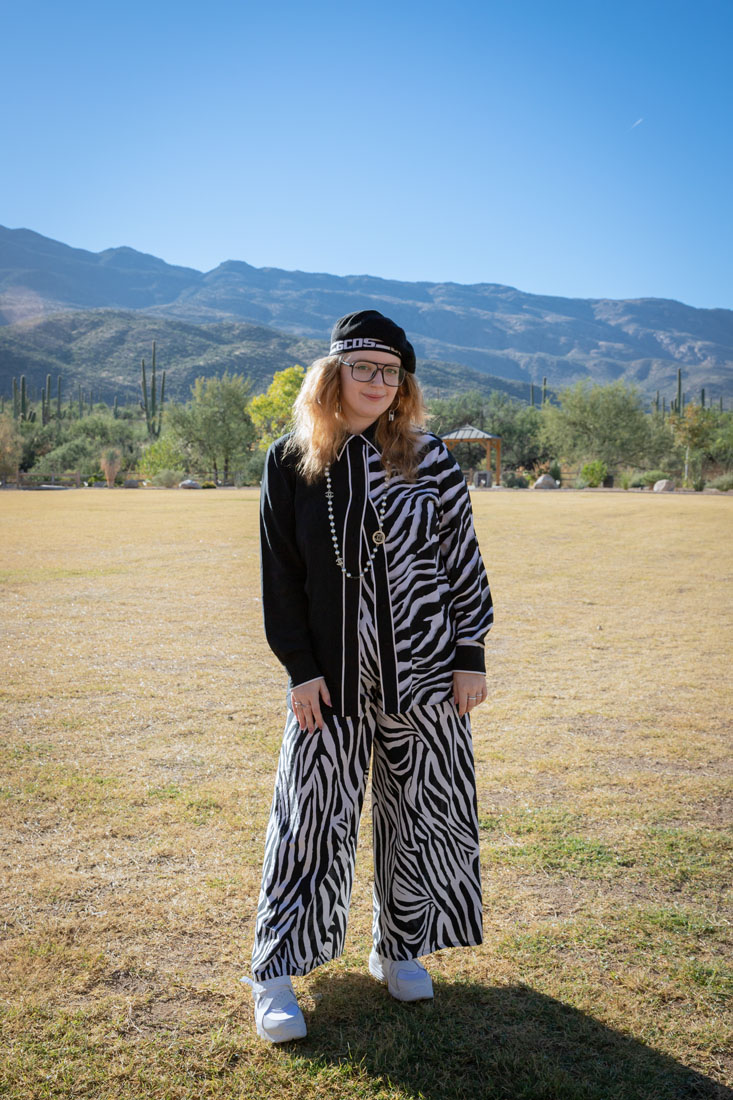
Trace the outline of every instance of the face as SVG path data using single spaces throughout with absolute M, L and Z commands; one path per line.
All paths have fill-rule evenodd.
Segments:
M 370 382 L 358 381 L 352 377 L 349 363 L 363 361 L 398 368 L 401 364 L 399 357 L 393 354 L 370 349 L 362 353 L 348 352 L 341 365 L 341 391 L 340 400 L 342 413 L 351 431 L 357 434 L 363 431 L 388 409 L 398 398 L 399 388 L 386 385 L 379 371 Z

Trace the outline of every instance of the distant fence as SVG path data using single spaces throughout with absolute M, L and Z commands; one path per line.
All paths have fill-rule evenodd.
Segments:
M 46 485 L 68 488 L 81 488 L 83 483 L 80 473 L 76 472 L 59 476 L 44 477 L 30 473 L 18 471 L 14 477 L 6 478 L 3 483 L 6 487 L 13 484 L 19 489 L 37 489 Z
M 19 489 L 29 490 L 40 489 L 45 487 L 68 488 L 83 488 L 86 483 L 79 471 L 57 475 L 45 476 L 19 471 L 13 475 L 0 480 L 0 488 L 8 488 L 15 487 Z M 223 485 L 232 485 L 237 484 L 248 485 L 253 483 L 246 481 L 241 474 L 235 474 L 226 484 L 220 480 L 216 484 Z M 139 474 L 132 472 L 127 472 L 124 476 L 125 481 L 131 480 L 137 481 L 141 484 L 145 481 L 151 483 L 152 479 L 143 477 Z M 213 474 L 199 474 L 198 476 L 182 474 L 181 478 L 192 476 L 196 481 L 215 481 Z M 106 487 L 106 483 L 103 479 L 91 483 L 90 487 L 99 486 Z M 118 481 L 116 487 L 122 487 Z

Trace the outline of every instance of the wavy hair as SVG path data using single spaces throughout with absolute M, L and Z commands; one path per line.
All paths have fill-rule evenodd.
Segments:
M 309 368 L 294 406 L 292 431 L 287 446 L 288 451 L 298 456 L 298 469 L 307 482 L 314 482 L 324 475 L 326 466 L 334 462 L 341 446 L 352 433 L 343 417 L 340 402 L 341 385 L 340 360 L 337 355 L 316 359 Z M 421 389 L 413 374 L 407 373 L 396 391 L 399 399 L 397 405 L 383 413 L 378 419 L 375 440 L 380 447 L 383 466 L 401 474 L 408 480 L 414 480 L 418 464 L 418 440 L 427 414 Z M 389 411 L 394 411 L 394 420 L 389 419 Z

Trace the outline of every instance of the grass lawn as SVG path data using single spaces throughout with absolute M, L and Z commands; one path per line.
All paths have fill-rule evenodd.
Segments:
M 485 943 L 478 949 L 439 952 L 427 960 L 437 988 L 434 1003 L 400 1006 L 367 975 L 371 912 L 371 815 L 364 814 L 349 934 L 344 957 L 295 982 L 310 1028 L 306 1041 L 271 1049 L 254 1035 L 250 994 L 238 979 L 248 968 L 262 850 L 283 721 L 285 677 L 265 643 L 260 620 L 256 490 L 0 492 L 2 675 L 0 679 L 0 1055 L 0 1095 L 16 1100 L 52 1097 L 285 1100 L 605 1100 L 733 1097 L 732 1047 L 730 674 L 733 500 L 707 494 L 478 492 L 473 496 L 476 525 L 493 588 L 497 621 L 488 643 L 490 700 L 473 719 L 484 873 Z

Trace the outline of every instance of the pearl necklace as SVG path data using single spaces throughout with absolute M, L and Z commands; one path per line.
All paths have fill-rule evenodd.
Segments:
M 387 540 L 383 528 L 387 499 L 387 487 L 390 477 L 390 469 L 387 470 L 383 494 L 378 511 L 378 530 L 371 535 L 374 546 L 362 571 L 355 575 L 348 572 L 345 567 L 344 559 L 339 546 L 333 511 L 333 503 L 334 494 L 332 488 L 329 463 L 325 467 L 326 487 L 326 494 L 330 529 L 337 565 L 348 579 L 363 579 L 373 566 L 375 556 L 379 549 Z

